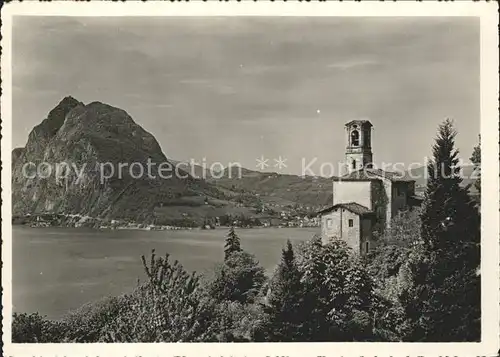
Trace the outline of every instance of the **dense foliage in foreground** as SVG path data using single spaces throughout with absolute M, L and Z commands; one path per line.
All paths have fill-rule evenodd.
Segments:
M 477 208 L 466 190 L 461 187 L 457 169 L 457 154 L 454 148 L 454 131 L 449 121 L 441 125 L 434 149 L 434 161 L 428 166 L 429 178 L 424 204 L 421 210 L 401 212 L 379 238 L 378 246 L 364 259 L 352 254 L 344 242 L 336 239 L 325 245 L 316 237 L 294 248 L 289 241 L 283 250 L 280 262 L 269 280 L 254 256 L 243 250 L 240 240 L 233 228 L 229 231 L 224 248 L 224 261 L 215 267 L 212 276 L 200 276 L 195 273 L 189 274 L 177 261 L 171 262 L 168 255 L 159 258 L 153 251 L 149 259 L 142 257 L 146 280 L 131 293 L 86 305 L 57 321 L 51 321 L 37 314 L 13 314 L 13 342 L 120 342 L 243 341 L 478 341 L 480 337 L 480 296 L 479 257 L 480 217 Z

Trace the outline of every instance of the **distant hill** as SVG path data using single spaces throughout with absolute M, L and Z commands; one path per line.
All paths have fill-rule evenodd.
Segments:
M 416 189 L 417 193 L 421 193 L 422 194 L 425 190 L 427 183 L 427 177 L 428 179 L 427 171 L 427 167 L 422 166 L 417 168 L 410 170 L 406 172 L 407 176 L 415 180 Z M 475 170 L 473 164 L 463 165 L 461 174 L 462 178 L 462 186 L 469 186 L 469 192 L 473 195 L 478 194 L 477 190 L 474 185 L 476 178 Z
M 241 174 L 241 178 L 239 175 L 239 168 L 233 167 L 230 169 L 226 169 L 222 178 L 207 180 L 218 187 L 237 192 L 244 192 L 259 196 L 262 201 L 279 205 L 292 205 L 297 204 L 310 207 L 321 207 L 330 203 L 332 199 L 332 181 L 330 178 L 292 175 L 254 171 L 243 168 Z
M 186 164 L 180 167 L 189 167 L 189 172 L 193 172 L 197 175 L 207 177 L 207 181 L 215 186 L 226 194 L 232 197 L 239 195 L 253 196 L 252 205 L 257 201 L 280 206 L 289 206 L 298 205 L 312 208 L 323 207 L 331 203 L 332 191 L 332 178 L 302 176 L 257 171 L 234 167 L 230 169 L 226 168 L 223 173 L 222 177 L 212 178 L 209 171 L 200 166 L 191 167 Z M 422 166 L 402 173 L 405 177 L 416 180 L 416 194 L 423 194 L 427 183 L 426 167 Z M 463 167 L 462 173 L 463 177 L 463 186 L 469 185 L 471 194 L 476 195 L 477 191 L 474 185 L 475 177 L 473 173 L 475 167 L 471 164 Z M 241 176 L 238 174 L 241 169 Z
M 224 171 L 215 173 L 214 177 L 208 168 L 207 169 L 200 165 L 192 165 L 187 162 L 172 160 L 170 161 L 198 178 L 206 178 L 207 182 L 215 186 L 228 197 L 235 198 L 244 196 L 247 203 L 254 205 L 260 202 L 271 204 L 278 206 L 289 206 L 298 205 L 313 208 L 317 208 L 330 204 L 332 197 L 332 183 L 331 178 L 307 176 L 303 177 L 295 175 L 281 174 L 274 172 L 263 172 L 251 170 L 243 167 L 233 167 L 224 169 Z
M 210 178 L 211 174 L 210 169 L 206 168 L 201 165 L 192 164 L 188 162 L 180 160 L 170 160 L 171 163 L 176 166 L 180 169 L 186 172 L 195 178 L 204 179 Z

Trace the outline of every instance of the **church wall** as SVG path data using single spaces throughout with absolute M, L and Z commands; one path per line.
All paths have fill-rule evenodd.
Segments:
M 411 181 L 407 182 L 398 182 L 393 185 L 393 196 L 392 205 L 393 217 L 397 215 L 398 211 L 409 208 L 410 204 L 410 197 L 415 195 L 415 182 Z
M 411 197 L 409 196 L 414 196 L 415 194 L 415 181 L 410 181 L 406 183 L 408 188 L 408 196 Z
M 341 203 L 346 203 L 355 202 L 368 208 L 368 209 L 372 209 L 371 191 L 371 181 L 333 181 L 333 205 Z
M 371 190 L 372 205 L 376 218 L 376 224 L 374 224 L 373 229 L 382 232 L 385 228 L 388 221 L 390 221 L 391 215 L 391 188 L 390 181 L 386 182 L 380 180 L 372 181 Z
M 398 182 L 393 184 L 392 193 L 392 217 L 396 216 L 399 211 L 407 208 L 408 204 L 408 197 L 411 192 L 411 186 L 412 182 Z
M 361 220 L 361 234 L 360 251 L 362 255 L 366 254 L 366 242 L 370 243 L 369 244 L 369 248 L 370 250 L 374 248 L 376 243 L 373 238 L 372 230 L 373 230 L 371 217 L 363 217 Z
M 361 226 L 361 222 L 360 218 L 357 214 L 353 213 L 348 210 L 340 208 L 331 212 L 324 214 L 321 219 L 322 241 L 324 245 L 332 239 L 343 239 L 354 252 L 359 253 L 360 249 Z M 352 227 L 349 227 L 349 221 L 352 220 Z M 328 224 L 328 220 L 332 220 L 330 224 Z
M 355 253 L 359 253 L 361 232 L 360 217 L 357 215 L 347 210 L 342 210 L 342 238 L 347 244 Z M 353 224 L 353 227 L 349 227 L 349 220 L 352 220 Z

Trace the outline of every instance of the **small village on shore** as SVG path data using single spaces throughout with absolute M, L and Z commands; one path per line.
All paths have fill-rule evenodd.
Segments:
M 224 228 L 232 226 L 240 228 L 296 228 L 319 227 L 320 222 L 318 217 L 311 217 L 311 215 L 295 216 L 291 216 L 285 213 L 281 213 L 278 217 L 271 217 L 264 219 L 250 219 L 243 216 L 237 217 L 232 217 L 227 215 L 219 217 L 213 217 L 204 220 L 203 224 L 196 224 L 195 222 L 187 220 L 178 224 L 172 225 L 148 223 L 140 223 L 127 220 L 111 219 L 104 219 L 76 214 L 65 214 L 44 213 L 40 214 L 27 214 L 23 216 L 12 216 L 12 223 L 15 225 L 22 225 L 34 228 L 63 227 L 101 229 L 112 230 L 140 230 L 153 231 L 176 230 L 211 229 Z

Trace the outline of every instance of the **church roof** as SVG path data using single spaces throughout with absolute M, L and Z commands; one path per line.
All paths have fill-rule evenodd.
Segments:
M 318 212 L 319 215 L 330 212 L 335 209 L 339 208 L 343 208 L 348 210 L 356 214 L 361 216 L 366 215 L 373 214 L 373 211 L 364 206 L 354 202 L 351 202 L 347 203 L 342 203 L 331 206 L 322 210 Z
M 341 181 L 366 181 L 379 180 L 382 178 L 386 178 L 393 182 L 407 182 L 416 181 L 406 177 L 405 173 L 398 172 L 394 172 L 377 169 L 362 168 L 358 170 L 354 171 L 340 177 L 335 178 L 334 180 Z
M 357 124 L 361 126 L 366 126 L 373 127 L 373 126 L 370 121 L 366 120 L 353 120 L 345 124 L 345 126 L 350 126 L 354 124 Z

